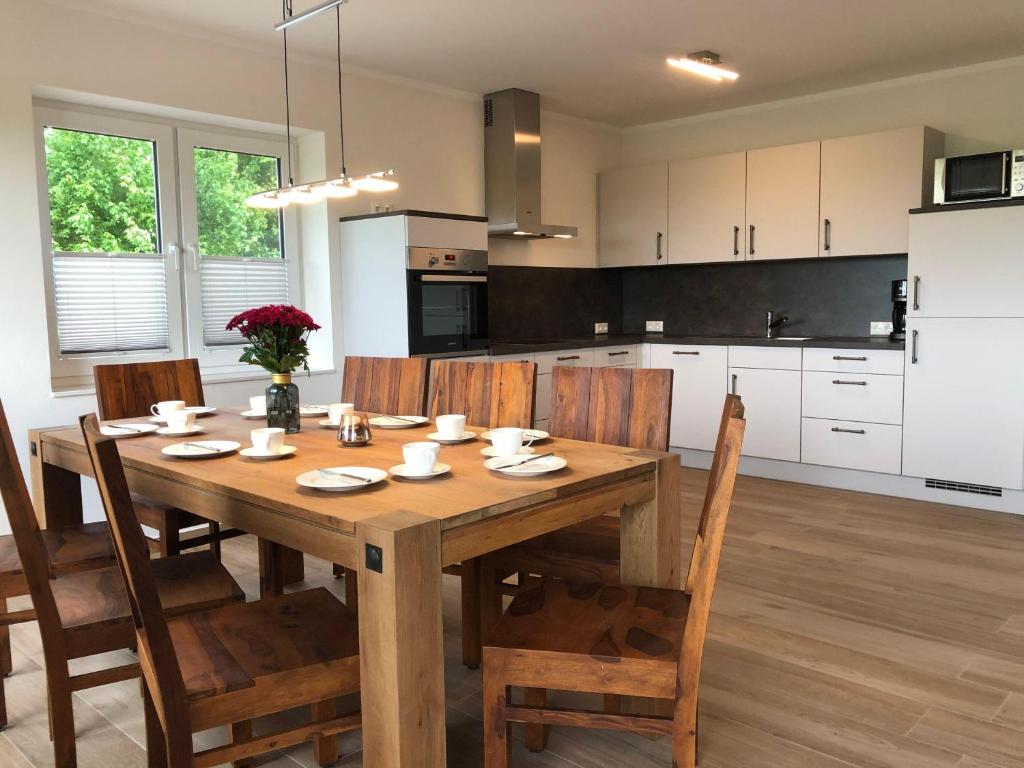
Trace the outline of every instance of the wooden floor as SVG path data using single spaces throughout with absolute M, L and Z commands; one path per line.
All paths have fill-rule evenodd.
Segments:
M 701 688 L 701 767 L 706 768 L 1018 768 L 1024 764 L 1024 518 L 743 477 L 738 485 L 715 602 Z M 142 713 L 136 683 L 126 682 L 75 694 L 80 767 L 144 766 Z M 41 648 L 34 624 L 14 627 L 15 674 L 8 682 L 11 727 L 0 736 L 0 767 L 52 766 L 47 732 Z M 515 746 L 512 765 L 558 768 L 670 766 L 665 742 L 609 733 L 555 730 L 547 754 L 533 755 Z M 481 766 L 479 675 L 459 666 L 458 584 L 445 577 L 449 766 Z M 257 589 L 255 542 L 246 537 L 225 543 L 225 562 L 252 597 Z M 273 755 L 263 764 L 277 766 L 313 765 L 308 747 Z M 308 582 L 341 591 L 325 563 L 307 560 Z M 687 509 L 695 518 L 704 473 L 686 472 Z M 361 765 L 359 736 L 344 737 L 342 766 Z

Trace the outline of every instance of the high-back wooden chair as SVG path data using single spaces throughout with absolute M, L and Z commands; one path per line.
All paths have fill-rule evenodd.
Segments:
M 426 414 L 428 358 L 393 358 L 346 356 L 341 397 L 343 402 L 353 403 L 356 410 L 379 414 L 421 416 Z
M 133 621 L 144 682 L 144 702 L 150 766 L 203 768 L 227 762 L 241 762 L 253 756 L 312 740 L 316 761 L 325 766 L 338 760 L 336 735 L 361 727 L 360 713 L 336 716 L 336 698 L 359 691 L 358 629 L 355 617 L 325 589 L 319 588 L 172 618 L 165 615 L 153 570 L 162 560 L 151 560 L 135 513 L 116 443 L 99 432 L 95 416 L 82 419 L 82 426 L 111 531 Z M 313 714 L 310 722 L 273 733 L 252 735 L 251 719 L 309 705 Z M 232 743 L 194 753 L 192 733 L 230 724 Z
M 744 432 L 743 406 L 737 396 L 728 395 L 696 538 L 685 590 L 634 587 L 612 583 L 573 583 L 555 578 L 517 594 L 484 648 L 483 682 L 485 768 L 507 768 L 510 723 L 521 723 L 539 730 L 552 725 L 610 729 L 671 736 L 673 767 L 695 768 L 697 752 L 697 698 L 704 643 Z M 603 694 L 607 697 L 636 696 L 672 701 L 672 718 L 546 707 L 545 694 L 548 688 Z M 513 706 L 508 693 L 511 686 L 527 688 L 529 705 Z M 543 749 L 543 738 L 530 746 Z
M 430 412 L 431 417 L 450 413 L 467 415 L 467 425 L 492 428 L 506 425 L 532 429 L 533 421 L 536 379 L 536 364 L 526 362 L 462 362 L 450 359 L 433 360 L 431 375 L 434 390 Z
M 151 405 L 164 400 L 184 400 L 188 405 L 203 406 L 205 402 L 198 360 L 193 359 L 93 366 L 99 418 L 105 420 L 151 417 Z M 205 519 L 186 511 L 162 504 L 139 495 L 134 495 L 138 516 L 142 524 L 157 531 L 158 537 L 156 543 L 162 556 L 174 555 L 185 549 L 209 546 L 216 556 L 220 558 L 220 541 L 245 533 L 234 529 L 221 531 L 219 523 Z M 208 534 L 182 538 L 181 530 L 205 524 L 208 528 Z
M 69 660 L 134 646 L 134 638 L 123 581 L 115 565 L 106 559 L 103 567 L 84 568 L 81 563 L 69 567 L 55 568 L 49 555 L 46 533 L 40 530 L 16 456 L 6 418 L 0 408 L 0 489 L 39 626 L 45 663 L 51 732 L 57 765 L 63 768 L 75 766 L 75 736 L 72 701 L 72 692 L 138 676 L 137 663 L 71 676 Z M 204 552 L 159 560 L 159 578 L 165 609 L 174 612 L 202 609 L 243 599 L 244 593 L 210 553 Z M 106 553 L 111 551 L 109 531 L 105 527 Z

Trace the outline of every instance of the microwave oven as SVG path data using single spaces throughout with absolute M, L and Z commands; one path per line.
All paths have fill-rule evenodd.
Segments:
M 940 205 L 1020 198 L 1024 198 L 1024 149 L 944 158 L 935 161 L 934 204 Z

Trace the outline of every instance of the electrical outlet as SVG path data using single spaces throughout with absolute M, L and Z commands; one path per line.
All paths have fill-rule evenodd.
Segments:
M 645 330 L 649 333 L 663 333 L 664 322 L 660 320 L 647 320 Z
M 594 325 L 594 331 L 595 335 L 608 334 L 609 330 L 609 324 L 606 322 L 596 322 Z
M 893 328 L 892 322 L 880 321 L 872 321 L 870 324 L 870 335 L 874 336 L 883 335 L 887 335 L 892 332 Z

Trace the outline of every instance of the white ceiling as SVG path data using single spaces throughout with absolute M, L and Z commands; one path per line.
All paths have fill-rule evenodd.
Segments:
M 540 92 L 548 109 L 623 127 L 1024 54 L 1024 0 L 606 0 L 351 0 L 342 8 L 346 64 L 476 93 L 516 86 Z M 266 44 L 272 53 L 280 51 L 280 38 L 272 26 L 281 16 L 281 0 L 51 0 L 56 3 Z M 737 83 L 714 84 L 666 67 L 664 59 L 704 48 L 720 52 L 724 64 L 742 73 Z M 297 27 L 289 37 L 290 49 L 314 56 L 334 56 L 333 13 Z M 318 0 L 293 0 L 296 14 Z

